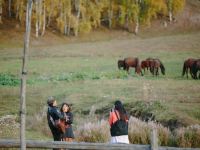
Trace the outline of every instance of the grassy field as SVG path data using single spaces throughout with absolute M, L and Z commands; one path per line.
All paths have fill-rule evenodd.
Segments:
M 55 45 L 44 45 L 36 44 L 37 40 L 33 39 L 30 51 L 28 70 L 27 105 L 27 134 L 28 138 L 41 138 L 43 139 L 51 137 L 47 124 L 40 120 L 45 120 L 47 97 L 53 95 L 58 99 L 58 103 L 69 102 L 75 115 L 75 129 L 82 121 L 87 122 L 90 116 L 94 113 L 98 119 L 107 118 L 109 111 L 113 106 L 113 102 L 117 99 L 121 99 L 125 104 L 130 114 L 145 119 L 148 115 L 163 124 L 172 128 L 196 124 L 200 124 L 200 80 L 181 78 L 183 61 L 189 57 L 200 58 L 200 32 L 190 33 L 146 38 L 131 36 L 125 40 L 120 38 L 89 42 L 70 43 Z M 0 116 L 11 115 L 18 115 L 19 109 L 19 93 L 20 89 L 19 80 L 20 78 L 22 47 L 11 47 L 3 43 L 0 47 L 0 68 L 1 80 L 8 80 L 12 83 L 9 85 L 0 85 Z M 137 76 L 132 68 L 130 76 L 123 71 L 119 71 L 117 67 L 117 60 L 122 59 L 129 56 L 138 57 L 142 60 L 151 57 L 159 58 L 163 63 L 166 69 L 166 76 L 153 77 L 149 72 L 142 76 Z M 16 83 L 12 84 L 15 77 Z M 1 136 L 6 138 L 6 135 Z

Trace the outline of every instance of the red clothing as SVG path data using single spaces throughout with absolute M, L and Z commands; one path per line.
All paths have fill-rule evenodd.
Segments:
M 111 112 L 110 110 L 109 121 L 110 126 L 116 122 L 118 120 L 117 117 L 118 115 L 119 120 L 120 118 L 120 116 L 118 111 L 116 110 L 112 110 Z M 128 122 L 128 118 L 127 117 L 126 122 Z M 117 116 L 115 115 L 117 114 Z M 116 114 L 115 113 L 116 111 Z

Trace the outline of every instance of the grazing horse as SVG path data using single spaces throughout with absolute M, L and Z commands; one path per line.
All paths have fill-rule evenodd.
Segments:
M 134 67 L 135 68 L 135 72 L 138 74 L 139 74 L 143 75 L 141 69 L 140 63 L 138 58 L 137 57 L 133 58 L 134 57 L 127 57 L 129 58 L 125 58 L 124 61 L 126 71 L 129 73 L 129 69 L 130 67 Z
M 145 70 L 146 67 L 148 71 L 149 67 L 149 61 L 145 60 L 144 60 L 142 61 L 141 62 L 141 69 L 143 69 L 144 71 L 145 74 Z
M 147 59 L 142 61 L 141 63 L 141 67 L 144 71 L 145 73 L 145 68 L 147 68 L 147 71 L 150 67 L 150 60 L 151 62 L 152 58 L 147 58 Z
M 118 60 L 118 69 L 119 69 L 123 68 L 125 71 L 125 65 L 124 60 Z
M 192 74 L 194 79 L 197 79 L 199 78 L 200 80 L 200 72 L 198 78 L 197 78 L 197 74 L 199 70 L 200 71 L 200 59 L 197 59 L 193 64 L 191 70 L 192 70 Z
M 159 74 L 159 67 L 161 70 L 161 72 L 164 76 L 165 74 L 165 68 L 162 62 L 158 59 L 149 59 L 150 68 L 150 72 L 154 75 L 158 76 Z
M 197 59 L 192 58 L 188 58 L 190 59 L 185 60 L 183 65 L 182 78 L 185 74 L 185 72 L 188 79 L 188 70 L 190 70 L 190 74 L 193 79 L 194 77 L 192 71 L 192 66 L 196 60 Z

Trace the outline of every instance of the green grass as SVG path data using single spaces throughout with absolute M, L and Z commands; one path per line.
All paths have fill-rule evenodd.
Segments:
M 200 81 L 183 78 L 181 77 L 183 61 L 189 57 L 200 58 L 200 53 L 199 49 L 200 45 L 200 33 L 190 33 L 182 35 L 178 35 L 141 39 L 143 38 L 122 40 L 115 40 L 94 42 L 66 44 L 63 45 L 30 47 L 30 58 L 28 64 L 27 105 L 27 119 L 38 114 L 38 112 L 46 112 L 46 100 L 48 96 L 52 95 L 57 98 L 60 105 L 64 100 L 72 104 L 72 110 L 77 117 L 84 113 L 87 116 L 90 112 L 91 107 L 95 108 L 96 115 L 100 117 L 107 117 L 109 109 L 113 107 L 113 102 L 117 99 L 122 99 L 127 106 L 132 106 L 127 109 L 131 112 L 132 110 L 136 111 L 141 110 L 141 113 L 150 113 L 154 115 L 155 119 L 161 122 L 167 122 L 171 120 L 176 120 L 185 126 L 200 123 L 200 95 L 199 91 L 200 87 Z M 150 57 L 155 57 L 160 58 L 166 68 L 166 76 L 153 77 L 150 73 L 146 73 L 143 77 L 136 75 L 132 69 L 130 75 L 122 71 L 118 71 L 117 64 L 117 60 L 129 56 L 138 56 L 141 60 Z M 10 75 L 15 78 L 20 79 L 21 65 L 22 61 L 20 59 L 22 52 L 17 48 L 0 49 L 0 73 L 10 77 Z M 18 114 L 19 110 L 19 97 L 20 85 L 0 85 L 0 116 L 11 114 Z M 28 126 L 27 135 L 31 138 L 49 138 L 47 134 L 34 134 L 34 126 Z M 75 129 L 80 123 L 77 119 L 75 122 Z M 41 133 L 39 128 L 35 133 Z

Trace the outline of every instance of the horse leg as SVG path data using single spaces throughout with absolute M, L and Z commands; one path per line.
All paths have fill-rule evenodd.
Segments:
M 130 71 L 129 73 L 129 67 L 127 66 L 126 65 L 126 69 L 129 75 Z
M 200 71 L 199 73 L 199 77 L 198 77 L 200 80 Z
M 190 67 L 190 74 L 193 79 L 196 79 L 197 78 L 196 73 L 197 72 L 192 72 L 192 69 Z
M 188 80 L 188 68 L 186 68 L 186 74 Z
M 160 75 L 159 74 L 159 68 L 157 68 L 156 72 L 156 76 Z

